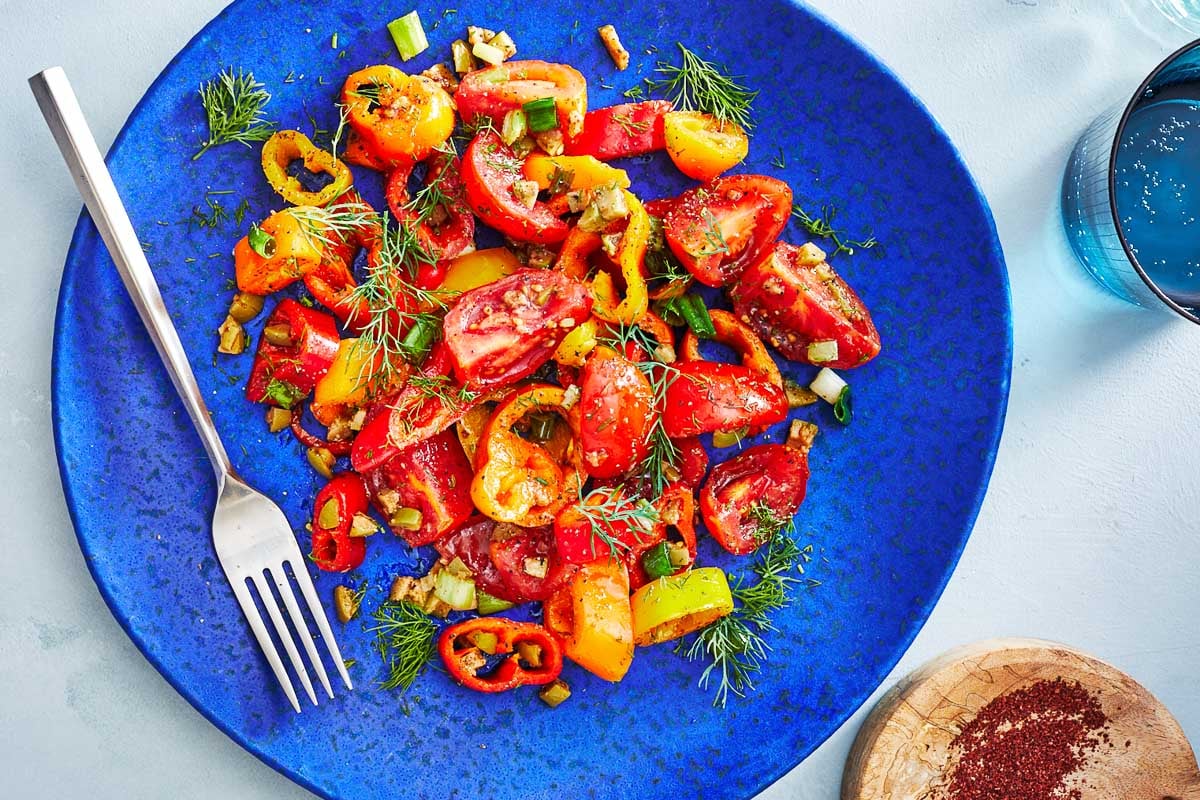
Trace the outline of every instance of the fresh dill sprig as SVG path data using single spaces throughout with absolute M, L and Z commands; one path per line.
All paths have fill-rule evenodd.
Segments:
M 458 200 L 446 192 L 446 183 L 453 160 L 458 155 L 452 140 L 448 140 L 446 143 L 436 148 L 441 155 L 442 163 L 436 166 L 441 169 L 434 179 L 426 183 L 404 207 L 415 214 L 418 222 L 424 222 L 435 216 L 441 209 L 451 207 Z M 431 164 L 430 169 L 435 168 Z
M 753 535 L 757 541 L 762 542 L 770 540 L 780 531 L 793 525 L 793 521 L 779 515 L 768 505 L 760 500 L 751 504 L 745 513 L 756 522 L 756 528 Z
M 317 249 L 321 249 L 317 244 L 327 247 L 336 247 L 341 243 L 333 237 L 343 238 L 374 229 L 382 224 L 380 215 L 365 204 L 357 203 L 339 203 L 323 207 L 309 206 L 297 206 L 288 210 L 291 215 L 301 223 L 301 229 L 310 244 Z
M 364 368 L 378 359 L 380 367 L 377 377 L 385 382 L 391 379 L 407 352 L 400 330 L 407 330 L 416 325 L 440 325 L 440 312 L 447 306 L 449 295 L 445 291 L 423 289 L 415 285 L 417 271 L 421 264 L 433 265 L 437 258 L 425 248 L 417 234 L 416 226 L 402 220 L 394 227 L 389 227 L 386 213 L 381 216 L 381 232 L 375 260 L 369 264 L 366 276 L 349 294 L 353 301 L 365 301 L 370 312 L 355 347 L 365 349 Z
M 232 68 L 228 68 L 200 87 L 199 92 L 206 117 L 209 135 L 192 159 L 197 159 L 212 147 L 233 142 L 239 142 L 248 146 L 253 142 L 266 141 L 275 130 L 275 124 L 264 119 L 264 109 L 271 97 L 263 85 L 255 80 L 253 74 L 238 70 L 236 75 Z
M 820 214 L 814 217 L 797 204 L 793 206 L 792 214 L 804 230 L 810 235 L 818 238 L 830 240 L 835 246 L 835 250 L 828 256 L 832 257 L 843 252 L 851 256 L 859 249 L 868 250 L 876 247 L 879 243 L 872 234 L 864 239 L 851 239 L 844 231 L 835 227 L 833 222 L 840 209 L 835 205 L 827 203 L 820 206 Z
M 614 560 L 623 557 L 630 546 L 621 540 L 622 527 L 634 530 L 634 537 L 640 539 L 636 529 L 642 529 L 647 535 L 660 518 L 657 509 L 644 498 L 628 494 L 619 485 L 612 489 L 598 489 L 585 496 L 581 488 L 575 509 L 588 523 L 590 528 L 592 553 L 595 558 L 600 556 L 598 545 L 605 547 Z
M 374 646 L 379 653 L 387 670 L 387 677 L 379 686 L 384 689 L 408 690 L 436 653 L 437 626 L 416 606 L 406 602 L 387 602 L 371 613 L 376 624 L 365 631 L 376 635 Z
M 663 78 L 647 81 L 648 90 L 661 92 L 671 99 L 677 110 L 700 111 L 711 115 L 721 122 L 732 122 L 747 130 L 753 127 L 750 108 L 758 93 L 739 83 L 740 77 L 732 75 L 725 69 L 700 57 L 681 43 L 676 43 L 681 53 L 681 65 L 674 65 L 659 61 L 655 70 Z
M 642 100 L 645 95 L 645 90 L 641 84 L 637 84 L 632 87 L 623 91 L 621 96 L 633 100 Z
M 192 213 L 188 220 L 189 227 L 193 225 L 202 229 L 213 229 L 231 217 L 219 200 L 214 198 L 213 194 L 223 194 L 224 192 L 215 193 L 210 191 L 205 193 L 204 200 L 207 212 L 198 205 L 193 206 Z
M 407 386 L 412 388 L 417 392 L 417 396 L 424 399 L 435 399 L 448 411 L 456 412 L 472 402 L 479 397 L 479 393 L 464 386 L 456 386 L 454 382 L 448 375 L 428 375 L 412 374 L 407 380 Z
M 761 634 L 774 629 L 769 614 L 790 604 L 789 588 L 802 581 L 794 573 L 804 553 L 788 535 L 776 535 L 770 541 L 753 568 L 758 580 L 748 586 L 740 579 L 734 582 L 731 591 L 737 605 L 732 613 L 703 629 L 688 644 L 681 640 L 675 650 L 689 660 L 705 659 L 710 662 L 701 674 L 699 687 L 707 689 L 711 680 L 716 682 L 715 706 L 725 707 L 731 693 L 739 697 L 754 689 L 753 674 L 760 670 L 771 649 Z
M 649 119 L 634 121 L 632 112 L 617 113 L 612 116 L 612 121 L 617 123 L 624 131 L 626 135 L 632 138 L 639 136 L 647 132 L 650 128 L 652 123 Z
M 711 211 L 706 208 L 701 212 L 706 226 L 703 233 L 706 244 L 705 249 L 699 252 L 699 256 L 707 256 L 728 253 L 729 248 L 720 225 L 719 221 Z

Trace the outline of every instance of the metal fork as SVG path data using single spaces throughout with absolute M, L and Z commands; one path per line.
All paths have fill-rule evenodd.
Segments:
M 337 669 L 348 690 L 353 688 L 339 650 L 290 525 L 278 505 L 246 484 L 236 473 L 215 428 L 137 236 L 63 69 L 55 67 L 36 74 L 28 80 L 43 114 L 66 161 L 87 208 L 111 254 L 122 279 L 216 470 L 217 498 L 213 519 L 213 539 L 217 556 L 252 631 L 273 672 L 297 714 L 301 709 L 297 695 L 278 651 L 257 608 L 247 581 L 251 582 L 293 669 L 313 705 L 318 703 L 313 684 L 272 591 L 274 587 L 326 693 L 333 698 L 332 687 L 285 570 L 289 567 Z

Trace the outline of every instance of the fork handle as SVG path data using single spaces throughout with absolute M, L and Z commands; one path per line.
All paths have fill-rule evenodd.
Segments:
M 160 291 L 127 213 L 69 82 L 61 67 L 53 67 L 30 77 L 29 82 L 41 110 L 95 224 L 113 259 L 124 284 L 212 461 L 220 490 L 226 475 L 233 473 L 233 467 L 212 421 L 176 330 L 165 307 Z

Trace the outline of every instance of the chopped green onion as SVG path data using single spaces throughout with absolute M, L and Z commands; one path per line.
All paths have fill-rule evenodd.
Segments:
M 416 318 L 412 326 L 399 345 L 399 349 L 410 363 L 417 365 L 421 363 L 429 352 L 439 333 L 437 320 L 423 316 Z
M 476 593 L 477 605 L 477 610 L 480 615 L 489 615 L 505 611 L 514 607 L 514 603 L 493 596 L 481 590 L 477 589 Z
M 485 42 L 481 41 L 473 45 L 471 52 L 475 57 L 492 66 L 496 66 L 504 62 L 504 52 L 500 49 Z
M 435 596 L 455 610 L 469 610 L 476 608 L 476 589 L 473 581 L 455 574 L 446 569 L 444 569 L 437 573 L 434 591 Z
M 655 579 L 672 575 L 677 570 L 670 560 L 670 548 L 666 542 L 661 542 L 644 552 L 641 559 L 642 567 L 651 579 Z
M 552 438 L 557 420 L 557 415 L 549 413 L 547 414 L 538 414 L 530 416 L 530 438 L 536 442 L 545 442 Z
M 507 112 L 503 120 L 500 135 L 505 144 L 511 146 L 526 135 L 527 128 L 525 111 L 518 109 L 514 109 Z
M 835 419 L 843 425 L 847 425 L 851 422 L 852 414 L 850 387 L 847 385 L 843 387 L 833 408 Z
M 247 237 L 249 245 L 254 252 L 264 258 L 269 258 L 274 255 L 276 248 L 276 243 L 274 237 L 264 231 L 256 224 L 252 225 Z
M 842 391 L 848 384 L 835 372 L 828 368 L 822 368 L 809 387 L 813 392 L 830 404 L 835 404 L 839 401 Z
M 733 431 L 718 431 L 713 433 L 713 446 L 720 448 L 726 448 L 739 445 L 743 439 L 748 433 L 748 428 L 744 427 Z
M 527 120 L 528 129 L 532 132 L 543 132 L 558 128 L 558 119 L 554 98 L 546 97 L 524 103 L 523 107 Z
M 815 364 L 822 364 L 837 360 L 839 349 L 837 340 L 823 340 L 812 342 L 808 345 L 806 353 L 809 362 Z
M 429 48 L 429 45 L 417 11 L 413 11 L 389 23 L 387 28 L 403 61 L 407 61 Z

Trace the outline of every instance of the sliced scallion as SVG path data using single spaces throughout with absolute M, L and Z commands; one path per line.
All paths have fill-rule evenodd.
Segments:
M 850 387 L 846 384 L 842 389 L 834 406 L 833 410 L 835 419 L 843 425 L 847 425 L 851 422 L 852 416 L 852 411 Z
M 524 103 L 523 108 L 526 116 L 528 128 L 531 132 L 543 132 L 558 128 L 558 119 L 554 98 L 546 97 Z
M 530 416 L 530 437 L 533 441 L 540 442 L 546 442 L 553 436 L 557 420 L 557 416 L 553 414 L 537 414 Z
M 700 296 L 693 294 L 682 295 L 679 302 L 681 315 L 695 335 L 701 338 L 712 338 L 716 333 L 715 328 L 708 310 Z
M 429 48 L 429 45 L 417 11 L 413 11 L 389 23 L 387 27 L 402 60 L 407 61 Z
M 411 328 L 404 337 L 398 347 L 410 364 L 419 365 L 425 359 L 437 337 L 439 324 L 436 319 L 422 316 L 416 318 Z
M 276 250 L 276 243 L 274 238 L 271 234 L 267 233 L 256 224 L 252 224 L 251 228 L 247 236 L 248 244 L 255 253 L 264 258 L 269 258 L 273 256 Z
M 828 368 L 822 368 L 808 388 L 821 398 L 832 405 L 837 403 L 843 390 L 848 385 L 837 373 Z

